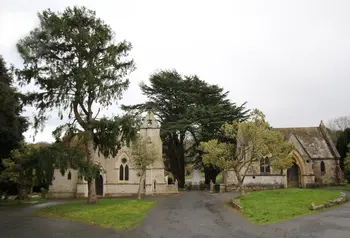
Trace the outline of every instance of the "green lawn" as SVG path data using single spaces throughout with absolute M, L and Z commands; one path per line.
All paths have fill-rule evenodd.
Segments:
M 216 184 L 219 184 L 223 182 L 222 177 L 222 173 L 219 173 L 216 178 Z
M 189 179 L 193 177 L 191 173 L 190 175 L 185 175 L 185 179 Z M 200 177 L 202 178 L 206 177 L 205 176 L 204 172 L 200 172 Z
M 56 205 L 56 206 L 45 207 L 39 210 L 35 211 L 35 215 L 73 220 L 74 221 L 79 221 L 99 225 L 103 227 L 113 228 L 117 230 L 124 230 L 132 228 L 138 225 L 143 219 L 147 213 L 155 205 L 155 201 L 118 199 L 100 199 L 98 204 L 90 205 L 85 202 L 87 201 L 78 201 L 70 203 Z
M 343 186 L 333 186 L 329 187 L 329 189 L 334 190 L 343 190 L 350 191 L 350 184 L 347 184 Z
M 318 205 L 330 200 L 336 199 L 340 196 L 339 192 L 315 189 L 282 189 L 278 190 L 268 190 L 257 192 L 253 192 L 245 196 L 239 197 L 242 214 L 254 223 L 263 224 L 271 223 L 288 219 L 293 217 L 305 215 L 316 212 L 309 209 L 312 202 Z

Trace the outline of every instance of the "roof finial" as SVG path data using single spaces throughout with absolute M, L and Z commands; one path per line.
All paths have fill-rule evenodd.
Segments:
M 324 124 L 323 120 L 322 121 L 321 119 L 320 126 L 325 126 L 325 124 Z

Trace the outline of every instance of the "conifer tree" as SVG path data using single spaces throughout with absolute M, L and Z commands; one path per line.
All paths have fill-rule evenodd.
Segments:
M 18 78 L 22 84 L 29 84 L 33 82 L 37 86 L 38 90 L 28 94 L 28 102 L 37 108 L 34 125 L 36 129 L 42 128 L 53 109 L 58 110 L 58 115 L 61 119 L 68 118 L 69 122 L 57 128 L 54 135 L 58 138 L 64 134 L 67 138 L 78 139 L 84 146 L 88 164 L 92 169 L 80 168 L 86 170 L 87 174 L 85 178 L 88 182 L 88 203 L 96 203 L 95 178 L 97 176 L 94 153 L 97 150 L 107 156 L 115 156 L 119 149 L 124 143 L 128 143 L 136 134 L 134 119 L 129 116 L 106 118 L 99 117 L 99 112 L 121 99 L 123 92 L 129 87 L 129 81 L 126 77 L 135 69 L 134 61 L 127 56 L 132 47 L 131 43 L 124 41 L 116 43 L 114 39 L 115 35 L 110 26 L 96 16 L 95 12 L 84 7 L 68 7 L 62 12 L 54 12 L 49 9 L 38 14 L 39 20 L 39 26 L 32 30 L 29 35 L 20 40 L 16 46 L 23 60 L 24 67 L 16 71 Z

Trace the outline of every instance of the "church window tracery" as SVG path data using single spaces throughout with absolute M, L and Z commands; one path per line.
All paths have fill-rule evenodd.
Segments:
M 127 159 L 125 158 L 123 158 L 122 161 L 122 163 L 119 168 L 119 180 L 121 181 L 125 181 L 123 180 L 128 181 L 129 179 L 129 166 L 125 163 L 127 163 Z

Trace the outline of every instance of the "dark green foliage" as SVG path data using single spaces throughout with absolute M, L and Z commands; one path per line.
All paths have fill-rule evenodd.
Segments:
M 114 43 L 114 33 L 111 28 L 96 16 L 95 12 L 82 7 L 67 7 L 64 12 L 54 12 L 47 10 L 39 14 L 39 27 L 35 28 L 29 35 L 18 42 L 17 48 L 23 60 L 24 68 L 16 70 L 19 81 L 23 84 L 35 83 L 41 90 L 27 95 L 27 102 L 35 106 L 38 111 L 36 115 L 34 125 L 36 129 L 43 127 L 53 108 L 58 110 L 58 115 L 62 120 L 66 112 L 70 122 L 54 131 L 56 136 L 66 134 L 66 139 L 77 140 L 84 145 L 89 168 L 94 167 L 93 149 L 97 149 L 106 156 L 115 155 L 121 143 L 127 143 L 135 137 L 137 128 L 132 124 L 136 121 L 128 116 L 110 119 L 98 117 L 100 110 L 94 110 L 96 105 L 104 109 L 121 99 L 123 93 L 129 85 L 129 80 L 125 77 L 135 69 L 134 61 L 128 57 L 132 44 L 126 41 Z M 89 202 L 96 203 L 95 195 L 89 193 Z M 89 188 L 93 187 L 94 180 L 88 183 Z M 83 164 L 82 171 L 87 171 Z M 94 189 L 88 189 L 93 193 Z
M 39 14 L 40 26 L 31 31 L 30 35 L 19 41 L 17 48 L 24 62 L 24 68 L 16 72 L 19 79 L 24 85 L 33 81 L 43 92 L 35 92 L 28 95 L 28 101 L 38 108 L 35 126 L 40 127 L 48 117 L 47 112 L 53 108 L 59 109 L 59 115 L 62 119 L 65 111 L 69 110 L 69 118 L 75 118 L 83 129 L 91 129 L 98 126 L 92 114 L 92 105 L 95 101 L 103 107 L 107 107 L 120 98 L 122 93 L 129 86 L 129 81 L 123 78 L 134 69 L 134 61 L 126 59 L 131 48 L 131 44 L 124 41 L 117 44 L 113 43 L 114 34 L 109 26 L 95 16 L 95 12 L 87 9 L 74 7 L 68 8 L 62 13 L 57 13 L 47 10 Z
M 158 118 L 161 124 L 161 136 L 163 141 L 164 151 L 175 179 L 179 180 L 179 186 L 183 188 L 184 182 L 184 177 L 185 155 L 196 157 L 197 163 L 201 162 L 201 157 L 196 148 L 200 141 L 205 141 L 215 136 L 222 124 L 227 121 L 231 121 L 235 119 L 240 120 L 246 119 L 247 110 L 245 110 L 244 105 L 237 106 L 228 99 L 227 100 L 228 93 L 218 86 L 209 84 L 195 76 L 184 76 L 173 70 L 168 71 L 167 70 L 157 72 L 150 77 L 150 86 L 141 83 L 141 89 L 143 93 L 148 99 L 147 103 L 131 106 L 124 106 L 124 109 L 138 113 L 151 109 Z
M 9 156 L 11 150 L 18 146 L 20 142 L 23 138 L 23 132 L 27 131 L 28 124 L 27 120 L 20 115 L 22 111 L 21 99 L 23 95 L 16 91 L 16 90 L 12 85 L 13 81 L 10 75 L 3 59 L 0 54 L 0 148 L 1 146 L 0 154 L 0 158 L 4 158 Z
M 45 145 L 31 144 L 25 144 L 22 142 L 19 148 L 11 151 L 11 156 L 8 158 L 3 160 L 3 165 L 5 169 L 0 173 L 0 180 L 3 182 L 16 184 L 20 200 L 23 199 L 33 186 L 50 185 L 53 178 L 54 168 L 59 169 L 63 175 L 68 167 L 75 169 L 79 169 L 80 176 L 88 180 L 95 178 L 96 174 L 101 171 L 101 166 L 98 164 L 94 164 L 90 165 L 86 160 L 86 154 L 77 146 L 68 146 L 63 142 Z
M 28 124 L 27 120 L 20 115 L 22 111 L 21 99 L 23 95 L 16 91 L 16 90 L 13 86 L 13 81 L 11 76 L 1 55 L 0 56 L 0 173 L 4 169 L 2 159 L 9 157 L 11 151 L 19 146 L 21 140 L 23 140 L 23 132 L 27 131 Z M 4 183 L 0 183 L 1 190 L 15 190 L 12 185 L 14 184 L 8 182 Z
M 25 145 L 23 141 L 18 148 L 13 150 L 12 150 L 9 157 L 2 160 L 2 164 L 4 168 L 0 174 L 0 181 L 3 183 L 11 183 L 16 185 L 18 194 L 18 199 L 22 200 L 26 198 L 31 189 L 37 182 L 36 178 L 37 178 L 39 173 L 37 165 L 37 159 L 35 155 L 36 147 L 29 145 Z
M 95 149 L 99 148 L 99 152 L 101 150 L 106 158 L 110 153 L 112 156 L 116 156 L 119 150 L 123 146 L 129 146 L 131 141 L 135 140 L 140 123 L 140 119 L 138 117 L 134 117 L 130 115 L 126 115 L 123 117 L 114 117 L 111 119 L 102 118 L 98 123 L 98 127 L 96 127 L 96 131 L 94 134 L 94 143 Z M 121 137 L 116 143 L 116 140 L 120 135 Z
M 340 166 L 343 172 L 344 170 L 344 159 L 346 158 L 347 154 L 349 151 L 348 146 L 350 143 L 350 129 L 348 128 L 341 133 L 337 141 L 336 147 L 341 157 L 340 160 Z M 346 180 L 350 181 L 350 174 L 345 172 L 344 175 Z

